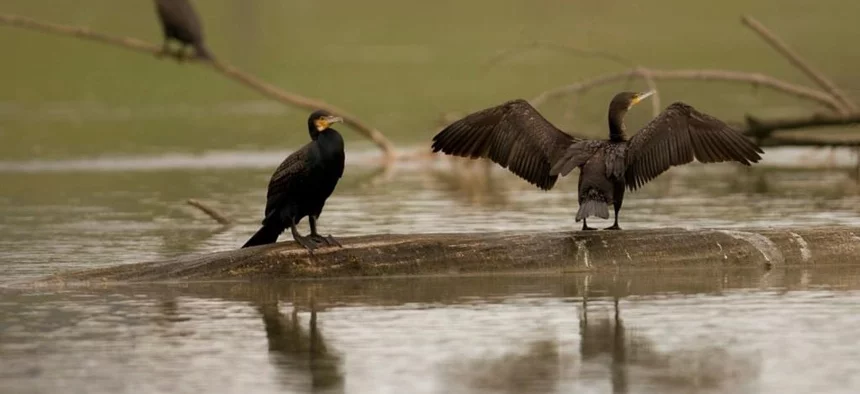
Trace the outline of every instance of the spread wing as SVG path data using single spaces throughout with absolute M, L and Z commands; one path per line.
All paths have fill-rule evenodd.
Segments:
M 689 163 L 695 159 L 703 163 L 735 161 L 745 165 L 759 161 L 763 152 L 759 147 L 740 133 L 718 119 L 698 111 L 692 107 L 679 101 L 669 106 L 631 139 L 627 147 L 625 176 L 627 187 L 631 190 L 635 190 L 664 172 L 671 167 Z
M 295 196 L 301 193 L 301 185 L 307 182 L 310 175 L 310 169 L 307 163 L 308 152 L 310 145 L 308 144 L 291 154 L 280 164 L 271 177 L 268 188 L 265 216 L 267 217 L 276 209 L 281 207 L 286 204 L 291 196 Z
M 434 152 L 441 151 L 450 155 L 473 158 L 488 158 L 529 182 L 545 190 L 551 189 L 559 176 L 549 174 L 552 166 L 572 143 L 578 140 L 555 127 L 525 100 L 517 99 L 473 113 L 453 123 L 433 137 L 432 148 Z

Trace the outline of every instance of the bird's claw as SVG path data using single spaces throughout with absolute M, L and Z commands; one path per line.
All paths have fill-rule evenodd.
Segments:
M 342 248 L 344 246 L 331 235 L 324 236 L 317 234 L 312 234 L 310 237 L 311 239 L 319 244 L 324 244 L 328 246 L 337 246 Z
M 333 236 L 329 235 L 326 238 L 326 242 L 331 246 L 337 246 L 341 248 L 343 248 L 343 245 L 336 239 Z
M 605 230 L 621 230 L 621 227 L 617 224 L 615 224 L 609 227 L 605 228 Z
M 582 229 L 584 231 L 592 231 L 597 230 L 596 228 L 584 226 Z
M 306 249 L 308 250 L 309 254 L 313 255 L 313 251 L 317 248 L 317 245 L 311 237 L 294 237 L 295 241 Z

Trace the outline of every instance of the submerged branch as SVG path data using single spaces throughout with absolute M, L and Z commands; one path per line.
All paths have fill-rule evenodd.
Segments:
M 858 110 L 857 106 L 828 78 L 822 73 L 814 69 L 792 49 L 784 42 L 753 17 L 744 15 L 741 19 L 742 24 L 755 32 L 769 45 L 805 74 L 840 103 L 838 111 L 843 114 L 847 114 Z
M 272 99 L 287 105 L 305 109 L 311 111 L 319 109 L 326 110 L 343 118 L 346 124 L 375 143 L 383 152 L 387 161 L 394 160 L 395 152 L 393 145 L 381 132 L 354 116 L 337 107 L 320 100 L 303 96 L 282 90 L 217 59 L 211 62 L 186 59 L 200 64 L 207 64 L 221 74 Z M 54 34 L 75 37 L 157 56 L 162 53 L 160 47 L 144 41 L 133 38 L 113 36 L 91 30 L 87 28 L 42 22 L 33 19 L 20 16 L 0 14 L 0 24 Z
M 185 202 L 190 205 L 200 210 L 222 225 L 229 225 L 234 222 L 215 208 L 195 199 L 189 199 Z
M 604 74 L 594 78 L 545 91 L 530 100 L 531 104 L 536 107 L 541 105 L 552 99 L 566 95 L 580 93 L 596 87 L 616 82 L 629 77 L 638 77 L 645 78 L 646 75 L 654 80 L 690 80 L 728 82 L 757 85 L 819 103 L 838 112 L 842 106 L 840 102 L 830 95 L 818 90 L 784 81 L 764 74 L 737 71 L 713 69 L 706 69 L 698 70 L 694 69 L 666 70 L 638 67 L 616 73 Z

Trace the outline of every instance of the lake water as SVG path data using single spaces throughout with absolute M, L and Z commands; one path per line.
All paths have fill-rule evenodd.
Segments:
M 237 152 L 59 161 L 0 162 L 0 322 L 0 393 L 280 392 L 413 393 L 704 393 L 854 393 L 860 389 L 860 349 L 855 336 L 860 320 L 860 269 L 831 267 L 792 271 L 704 271 L 409 278 L 242 283 L 143 284 L 67 289 L 32 289 L 22 283 L 59 271 L 157 259 L 237 248 L 256 230 L 264 203 L 265 187 L 273 167 L 287 152 Z M 321 218 L 320 231 L 342 237 L 376 233 L 518 231 L 553 231 L 575 228 L 575 179 L 562 179 L 554 191 L 542 192 L 497 168 L 446 160 L 402 162 L 388 171 L 375 165 L 375 153 L 350 152 L 347 172 Z M 807 153 L 772 150 L 767 155 L 770 164 L 750 171 L 727 165 L 683 167 L 669 172 L 626 199 L 620 222 L 624 228 L 860 225 L 860 192 L 850 170 L 799 170 L 785 165 L 807 165 Z M 238 222 L 224 228 L 184 202 L 190 198 L 204 200 Z M 814 151 L 809 155 L 850 164 L 851 154 Z
M 0 26 L 0 171 L 0 393 L 608 393 L 860 393 L 858 270 L 832 267 L 795 271 L 701 271 L 367 279 L 286 282 L 150 284 L 80 288 L 31 288 L 26 283 L 51 273 L 232 249 L 244 243 L 259 226 L 269 174 L 290 148 L 304 142 L 306 111 L 281 105 L 207 70 L 70 38 Z M 739 15 L 755 16 L 850 96 L 860 93 L 858 51 L 836 43 L 859 35 L 860 2 L 843 0 L 609 1 L 476 0 L 439 2 L 367 1 L 196 0 L 208 45 L 218 57 L 285 90 L 328 101 L 383 131 L 399 147 L 423 144 L 452 116 L 639 65 L 665 69 L 722 69 L 763 73 L 811 88 L 815 86 L 738 23 Z M 449 160 L 399 162 L 392 170 L 378 167 L 365 139 L 344 127 L 349 162 L 345 176 L 321 217 L 320 232 L 340 237 L 381 233 L 515 231 L 535 232 L 575 229 L 575 179 L 563 179 L 554 190 L 544 193 L 494 166 L 452 164 Z M 773 226 L 860 225 L 860 190 L 852 172 L 857 158 L 848 151 L 769 149 L 762 164 L 749 171 L 730 166 L 689 166 L 670 171 L 626 198 L 620 224 L 625 228 L 732 228 Z M 158 43 L 161 37 L 151 1 L 57 1 L 3 0 L 2 12 Z M 679 99 L 722 119 L 800 117 L 827 110 L 815 103 L 745 84 L 658 80 L 663 105 Z M 538 109 L 556 125 L 578 135 L 605 137 L 607 103 L 617 91 L 650 89 L 642 80 L 630 79 L 550 102 Z M 225 228 L 185 203 L 191 198 L 207 202 L 237 222 Z M 649 104 L 629 112 L 630 131 L 650 120 Z M 812 130 L 816 137 L 854 137 L 856 129 Z M 623 65 L 593 53 L 628 59 Z

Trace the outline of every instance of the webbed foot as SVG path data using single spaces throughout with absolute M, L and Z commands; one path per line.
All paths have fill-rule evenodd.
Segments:
M 308 236 L 305 237 L 299 236 L 298 237 L 294 236 L 295 241 L 306 249 L 307 249 L 310 254 L 313 255 L 313 252 L 318 246 L 314 239 L 312 237 Z
M 331 235 L 324 236 L 317 234 L 312 234 L 310 237 L 312 240 L 320 244 L 324 244 L 328 246 L 337 246 L 342 248 L 344 246 Z
M 620 226 L 616 223 L 609 227 L 605 228 L 605 230 L 622 230 Z

